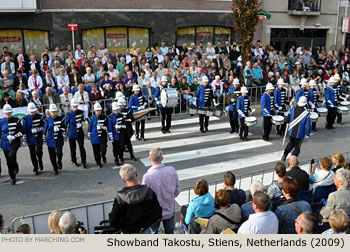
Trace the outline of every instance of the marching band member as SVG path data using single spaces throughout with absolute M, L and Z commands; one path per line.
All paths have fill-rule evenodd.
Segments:
M 164 107 L 162 106 L 160 97 L 162 90 L 167 88 L 168 84 L 168 80 L 166 76 L 162 76 L 161 81 L 161 85 L 160 85 L 156 88 L 155 95 L 154 99 L 160 110 L 161 114 L 161 123 L 162 127 L 161 131 L 163 134 L 170 133 L 171 121 L 172 108 Z
M 57 116 L 57 109 L 56 104 L 50 104 L 49 109 L 50 117 L 46 118 L 43 131 L 43 138 L 47 143 L 50 160 L 54 170 L 56 176 L 58 174 L 58 170 L 62 170 L 62 163 L 63 151 L 62 151 L 64 143 L 64 138 L 63 138 L 65 130 L 64 120 L 61 116 Z
M 113 139 L 113 135 L 111 129 L 111 125 L 107 116 L 102 115 L 102 106 L 98 103 L 94 103 L 94 109 L 95 115 L 93 115 L 89 118 L 88 129 L 88 138 L 92 144 L 94 156 L 96 163 L 99 168 L 102 168 L 101 157 L 104 164 L 108 163 L 107 162 L 106 156 L 107 150 L 107 144 L 108 138 L 111 142 Z M 108 136 L 106 135 L 108 131 Z
M 346 96 L 343 94 L 342 90 L 341 79 L 339 75 L 340 74 L 336 74 L 335 73 L 334 78 L 336 82 L 335 86 L 336 88 L 336 94 L 338 103 L 339 103 L 346 100 Z M 337 111 L 336 115 L 337 121 L 338 124 L 342 124 L 342 114 Z
M 274 100 L 273 96 L 274 86 L 270 83 L 269 82 L 266 86 L 266 90 L 264 94 L 261 97 L 261 110 L 262 108 L 261 114 L 263 117 L 263 128 L 264 132 L 262 137 L 264 141 L 268 141 L 270 140 L 269 136 L 271 132 L 272 124 L 272 118 L 274 106 Z
M 283 79 L 279 79 L 277 85 L 278 85 L 275 91 L 274 92 L 274 105 L 275 107 L 278 111 L 278 113 L 282 113 L 286 111 L 286 106 L 288 105 L 287 96 L 287 89 L 284 88 L 285 83 L 286 84 Z M 284 124 L 280 126 L 278 125 L 276 126 L 277 134 L 281 135 L 282 136 L 285 130 L 286 124 L 285 122 Z
M 8 104 L 3 105 L 3 113 L 5 117 L 1 120 L 0 135 L 1 144 L 1 148 L 4 152 L 8 168 L 8 172 L 10 176 L 12 185 L 16 185 L 16 176 L 19 171 L 19 167 L 17 161 L 17 152 L 21 144 L 20 139 L 23 135 L 23 128 L 21 123 L 21 119 L 16 118 L 12 116 L 12 107 Z
M 316 88 L 316 87 L 317 84 L 315 80 L 310 80 L 310 84 L 309 82 L 310 87 L 308 91 L 308 97 L 309 103 L 311 107 L 312 111 L 316 112 L 316 110 L 318 106 L 318 102 L 322 102 L 319 97 L 318 92 Z M 312 126 L 311 130 L 316 131 L 317 131 L 316 126 L 316 122 L 312 122 Z
M 117 105 L 119 106 L 119 113 L 117 116 L 117 121 L 116 123 L 121 127 L 118 127 L 119 131 L 118 130 L 120 145 L 120 153 L 119 158 L 122 164 L 123 162 L 124 164 L 124 154 L 125 146 L 127 146 L 127 148 L 130 154 L 130 158 L 135 161 L 137 161 L 133 153 L 133 150 L 130 138 L 130 128 L 127 126 L 131 124 L 132 112 L 126 113 L 120 112 L 125 110 L 125 101 L 124 103 L 122 99 Z
M 229 108 L 229 118 L 231 129 L 230 133 L 238 133 L 239 128 L 238 117 L 238 113 L 236 108 L 237 102 L 237 100 L 240 94 L 240 84 L 238 79 L 236 77 L 233 82 L 233 87 L 231 87 L 228 93 L 229 94 L 235 94 L 235 97 L 231 98 L 230 104 L 228 110 Z
M 311 136 L 310 135 L 311 127 L 310 114 L 306 108 L 307 102 L 307 98 L 304 96 L 300 96 L 297 105 L 297 107 L 290 110 L 290 116 L 286 120 L 288 124 L 290 122 L 289 126 L 288 131 L 290 138 L 289 142 L 286 147 L 283 155 L 281 161 L 285 162 L 287 156 L 293 149 L 292 155 L 298 156 L 300 152 L 300 148 L 306 133 L 307 137 Z
M 124 126 L 126 130 L 126 126 L 125 125 L 121 125 L 123 117 L 122 114 L 119 113 L 120 107 L 118 106 L 118 102 L 113 102 L 112 105 L 112 113 L 109 117 L 111 125 L 111 128 L 113 136 L 113 140 L 112 144 L 113 148 L 113 153 L 115 164 L 118 166 L 120 166 L 119 160 L 119 156 L 122 156 L 121 153 L 120 134 L 119 136 L 120 129 Z M 118 121 L 119 119 L 120 123 L 118 125 Z
M 335 85 L 336 81 L 334 78 L 335 77 L 330 77 L 329 82 L 328 80 L 329 85 L 325 90 L 325 98 L 326 106 L 328 110 L 328 113 L 326 119 L 327 123 L 326 124 L 326 129 L 334 129 L 333 125 L 336 117 L 337 111 L 338 100 L 337 99 L 337 89 Z
M 24 132 L 23 139 L 23 145 L 28 145 L 29 148 L 31 161 L 33 165 L 33 171 L 35 175 L 39 175 L 39 167 L 41 172 L 43 169 L 43 164 L 42 160 L 43 152 L 43 137 L 44 117 L 42 114 L 38 113 L 38 109 L 34 103 L 30 102 L 27 107 L 29 114 L 23 117 L 22 124 Z
M 129 101 L 128 106 L 129 109 L 133 110 L 133 113 L 137 112 L 137 111 L 145 109 L 146 105 L 146 102 L 143 96 L 140 91 L 141 91 L 140 87 L 138 85 L 134 85 L 132 89 L 132 91 L 135 93 L 130 97 Z M 143 140 L 144 142 L 145 140 L 144 136 L 145 126 L 145 121 L 144 119 L 142 120 L 138 120 L 135 122 L 136 138 L 139 141 Z M 141 134 L 139 134 L 140 130 L 140 124 L 141 126 Z
M 244 141 L 248 141 L 248 137 L 247 139 L 248 133 L 248 127 L 245 123 L 245 118 L 249 116 L 249 112 L 251 112 L 250 102 L 250 98 L 248 95 L 248 90 L 244 85 L 241 89 L 241 93 L 242 95 L 238 98 L 236 107 L 240 121 L 240 130 L 239 132 L 240 140 Z M 244 132 L 244 136 L 243 134 Z
M 67 137 L 69 141 L 70 150 L 71 154 L 71 161 L 73 166 L 77 167 L 81 166 L 77 163 L 76 152 L 76 142 L 78 142 L 79 149 L 80 151 L 81 161 L 84 168 L 87 168 L 86 163 L 86 152 L 84 146 L 84 135 L 83 126 L 85 122 L 84 117 L 84 111 L 78 109 L 79 103 L 73 98 L 70 103 L 71 109 L 66 115 L 64 121 L 65 125 L 68 129 Z
M 133 110 L 128 109 L 126 105 L 125 97 L 121 97 L 118 99 L 118 103 L 120 107 L 120 113 L 122 113 L 125 117 L 125 124 L 128 129 L 129 138 L 131 139 L 131 136 L 132 138 L 134 132 L 133 129 L 132 124 L 133 114 Z
M 201 85 L 198 88 L 195 95 L 198 101 L 198 107 L 201 108 L 210 108 L 213 98 L 213 93 L 211 92 L 211 88 L 208 84 L 209 80 L 208 80 L 207 76 L 203 76 Z M 199 117 L 200 131 L 203 133 L 208 132 L 209 116 L 204 115 L 200 114 Z
M 300 89 L 296 92 L 296 102 L 298 102 L 300 97 L 303 96 L 308 97 L 308 93 L 307 86 L 308 84 L 306 79 L 304 78 L 302 78 L 299 85 L 300 85 Z

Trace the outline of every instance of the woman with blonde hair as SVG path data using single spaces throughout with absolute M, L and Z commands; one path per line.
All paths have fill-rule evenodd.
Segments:
M 335 165 L 335 167 L 331 170 L 335 173 L 338 169 L 342 168 L 350 170 L 349 169 L 349 165 L 347 160 L 345 160 L 344 156 L 339 152 L 335 152 L 332 157 L 332 161 Z
M 48 226 L 50 230 L 50 234 L 60 234 L 61 232 L 60 228 L 59 227 L 59 221 L 61 217 L 63 214 L 61 210 L 55 210 L 51 212 L 48 218 Z

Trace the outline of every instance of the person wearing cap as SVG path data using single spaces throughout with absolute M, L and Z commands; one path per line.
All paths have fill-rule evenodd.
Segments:
M 315 80 L 310 80 L 309 86 L 310 86 L 309 90 L 308 91 L 308 97 L 309 103 L 311 107 L 311 108 L 315 113 L 318 106 L 318 102 L 322 102 L 322 100 L 320 100 L 320 97 L 316 88 L 317 83 L 316 82 Z M 312 122 L 312 129 L 310 130 L 317 131 L 316 127 L 316 123 L 318 122 Z
M 47 143 L 50 160 L 54 170 L 55 175 L 58 175 L 58 170 L 62 170 L 62 161 L 63 153 L 64 137 L 65 129 L 64 120 L 61 116 L 57 116 L 57 110 L 56 104 L 50 104 L 49 109 L 50 116 L 47 119 L 46 117 L 43 132 L 43 138 Z
M 111 124 L 109 122 L 109 118 L 102 114 L 102 109 L 101 104 L 97 103 L 93 105 L 95 114 L 88 118 L 88 138 L 92 144 L 94 157 L 97 165 L 100 168 L 102 168 L 101 157 L 104 164 L 108 163 L 107 162 L 106 156 L 107 150 L 107 140 L 113 141 L 113 136 L 111 128 Z
M 19 171 L 19 167 L 17 161 L 17 152 L 21 144 L 20 139 L 23 135 L 24 131 L 21 123 L 21 119 L 12 116 L 12 108 L 9 104 L 5 104 L 2 111 L 5 117 L 0 121 L 0 136 L 1 148 L 4 152 L 8 168 L 8 172 L 10 176 L 12 185 L 16 185 L 16 176 Z M 0 168 L 0 175 L 1 173 L 1 166 Z
M 335 85 L 336 81 L 334 77 L 331 77 L 328 82 L 330 84 L 329 85 L 325 90 L 325 96 L 326 106 L 328 110 L 328 113 L 326 119 L 327 123 L 326 124 L 326 129 L 334 129 L 333 125 L 335 121 L 337 112 L 337 107 L 338 103 L 337 96 L 337 89 Z
M 249 116 L 249 114 L 251 111 L 250 102 L 250 98 L 248 95 L 248 90 L 244 85 L 241 89 L 241 93 L 242 95 L 237 99 L 237 103 L 236 107 L 240 121 L 240 130 L 239 132 L 240 140 L 244 141 L 248 141 L 248 137 L 247 139 L 248 133 L 248 127 L 245 123 L 245 118 Z M 244 136 L 243 134 L 244 132 Z
M 30 102 L 27 107 L 28 114 L 22 118 L 22 124 L 24 132 L 23 137 L 23 145 L 28 145 L 30 154 L 31 161 L 33 165 L 33 171 L 35 175 L 39 175 L 39 167 L 41 172 L 44 168 L 42 160 L 43 154 L 43 137 L 44 119 L 44 115 L 38 113 L 38 109 L 34 103 Z
M 228 106 L 229 114 L 229 118 L 231 129 L 230 134 L 237 133 L 238 133 L 239 129 L 238 117 L 238 113 L 236 108 L 237 102 L 238 97 L 239 99 L 240 93 L 240 89 L 241 91 L 239 79 L 235 78 L 233 81 L 233 86 L 231 86 L 229 90 L 228 95 L 233 94 L 235 95 L 230 99 L 230 102 Z
M 211 106 L 213 99 L 214 99 L 212 90 L 209 84 L 208 85 L 208 80 L 207 76 L 203 76 L 202 83 L 197 90 L 195 95 L 196 99 L 194 99 L 194 102 L 198 102 L 198 108 L 202 109 L 205 108 L 211 108 Z M 209 118 L 210 117 L 202 114 L 199 114 L 199 118 L 200 130 L 203 133 L 208 132 Z
M 299 100 L 301 96 L 303 96 L 307 98 L 308 98 L 308 90 L 307 88 L 308 84 L 306 79 L 304 78 L 302 78 L 299 84 L 300 85 L 300 89 L 296 92 L 296 102 L 298 103 Z
M 134 85 L 132 89 L 134 93 L 129 99 L 128 108 L 132 110 L 133 112 L 134 113 L 138 111 L 146 109 L 147 103 L 141 92 L 140 88 L 138 85 Z M 135 123 L 135 128 L 136 134 L 135 136 L 138 141 L 142 141 L 141 140 L 145 141 L 144 135 L 145 127 L 145 119 L 140 119 L 142 120 L 137 120 Z M 141 126 L 141 135 L 140 132 L 140 124 Z
M 171 116 L 173 108 L 164 107 L 162 106 L 160 97 L 162 90 L 167 88 L 168 86 L 168 79 L 164 76 L 162 76 L 161 81 L 161 85 L 160 85 L 156 88 L 155 95 L 154 99 L 160 110 L 161 114 L 161 124 L 162 126 L 161 131 L 163 134 L 170 133 L 171 121 Z
M 261 114 L 263 117 L 263 128 L 264 132 L 262 138 L 263 136 L 263 140 L 268 141 L 270 140 L 269 136 L 271 132 L 272 124 L 272 117 L 274 110 L 274 94 L 273 96 L 274 86 L 270 83 L 269 82 L 266 86 L 266 90 L 264 94 L 261 97 L 261 102 L 260 100 L 261 106 Z
M 130 154 L 130 159 L 137 161 L 133 153 L 133 150 L 131 142 L 131 138 L 133 134 L 133 130 L 132 125 L 131 123 L 133 119 L 133 115 L 132 110 L 128 110 L 126 107 L 126 103 L 124 98 L 119 98 L 117 105 L 119 106 L 119 113 L 117 117 L 119 119 L 117 123 L 122 126 L 118 131 L 120 144 L 120 151 L 119 158 L 122 164 L 123 162 L 124 164 L 124 154 L 125 146 L 127 147 L 128 151 Z M 114 123 L 112 126 L 113 127 Z
M 112 105 L 112 112 L 109 116 L 110 121 L 109 121 L 113 136 L 113 140 L 112 144 L 113 148 L 113 153 L 115 164 L 120 167 L 119 157 L 122 156 L 121 150 L 120 137 L 121 137 L 120 132 L 122 129 L 126 130 L 126 125 L 123 125 L 123 116 L 120 112 L 119 114 L 120 108 L 120 107 L 117 102 L 113 102 Z M 130 142 L 130 138 L 128 138 L 129 140 Z
M 301 96 L 297 104 L 297 107 L 290 109 L 290 116 L 286 118 L 286 122 L 289 123 L 288 133 L 289 135 L 289 142 L 285 148 L 281 161 L 285 162 L 287 156 L 293 149 L 292 156 L 298 156 L 300 152 L 301 145 L 305 136 L 309 137 L 311 130 L 311 125 L 310 114 L 306 108 L 307 103 L 307 99 L 305 96 Z
M 69 143 L 71 155 L 71 161 L 73 166 L 77 167 L 81 166 L 77 163 L 76 152 L 76 142 L 78 142 L 80 152 L 81 160 L 83 167 L 86 168 L 86 152 L 84 146 L 84 135 L 83 126 L 85 123 L 84 112 L 78 108 L 79 104 L 75 99 L 72 99 L 70 104 L 71 110 L 66 115 L 64 119 L 64 123 L 66 128 L 68 127 L 68 131 L 67 136 Z
M 285 84 L 283 79 L 279 79 L 277 83 L 278 86 L 274 92 L 274 104 L 279 113 L 285 112 L 286 110 L 286 106 L 288 105 L 287 96 L 287 89 L 286 89 L 282 86 L 287 85 Z M 285 123 L 281 126 L 277 125 L 276 127 L 277 133 L 278 134 L 282 136 L 285 130 L 286 125 Z
M 343 94 L 342 89 L 341 78 L 339 74 L 335 74 L 334 77 L 334 78 L 336 82 L 335 84 L 336 88 L 336 93 L 337 99 L 339 103 L 346 100 L 346 95 Z M 336 114 L 337 123 L 341 125 L 342 125 L 342 114 L 338 113 L 338 110 Z

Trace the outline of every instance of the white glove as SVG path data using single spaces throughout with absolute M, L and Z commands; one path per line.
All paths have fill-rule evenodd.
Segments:
M 281 111 L 282 109 L 282 107 L 277 108 Z
M 121 128 L 126 129 L 126 125 L 121 125 Z
M 350 98 L 350 95 L 348 95 L 350 94 L 346 95 L 346 99 Z
M 76 126 L 77 128 L 81 128 L 82 126 L 82 124 L 81 123 L 77 123 Z
M 121 128 L 122 128 L 121 125 L 116 124 L 115 127 L 117 130 Z
M 27 145 L 27 141 L 23 141 L 23 145 L 26 146 Z
M 313 103 L 311 106 L 312 109 L 315 109 L 315 105 Z
M 7 138 L 10 142 L 14 140 L 16 138 L 12 135 L 8 135 Z
M 145 109 L 145 105 L 143 105 L 142 108 L 143 111 Z
M 58 132 L 59 130 L 59 128 L 55 126 L 54 128 L 54 132 Z
M 159 105 L 160 103 L 160 101 L 158 101 L 155 103 Z
M 109 142 L 113 142 L 113 138 L 109 138 Z
M 137 108 L 138 111 L 142 110 L 142 106 L 141 106 Z
M 306 139 L 310 138 L 308 137 L 310 136 L 305 136 Z
M 101 126 L 101 129 L 107 131 L 107 127 L 105 126 Z
M 101 127 L 98 123 L 97 128 L 98 131 L 99 129 L 100 131 Z
M 38 132 L 37 129 L 38 128 L 32 128 L 31 130 L 32 134 L 34 134 Z
M 235 102 L 235 99 L 233 98 L 232 97 L 230 101 L 232 102 Z
M 218 105 L 214 99 L 213 102 L 213 103 L 215 107 Z

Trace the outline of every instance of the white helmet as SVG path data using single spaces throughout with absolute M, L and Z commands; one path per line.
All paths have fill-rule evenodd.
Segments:
M 102 110 L 102 108 L 100 104 L 101 103 L 95 103 L 94 106 L 94 111 L 101 110 Z
M 57 111 L 57 107 L 56 104 L 50 104 L 49 108 L 49 112 L 56 112 Z
M 240 91 L 242 93 L 248 93 L 248 89 L 244 86 L 243 86 Z
M 310 80 L 309 85 L 312 86 L 316 86 L 317 84 L 315 80 Z
M 120 108 L 118 104 L 118 102 L 113 102 L 112 105 L 112 110 L 114 111 L 115 110 L 119 110 Z
M 277 85 L 284 85 L 287 84 L 283 82 L 285 81 L 281 78 L 279 79 L 278 80 Z
M 124 97 L 120 97 L 118 100 L 118 104 L 119 103 L 123 105 L 127 104 L 126 103 L 125 98 Z
M 27 111 L 30 112 L 36 112 L 37 110 L 36 105 L 32 102 L 30 102 L 27 107 Z
M 202 81 L 203 82 L 207 82 L 205 83 L 209 82 L 209 80 L 207 76 L 203 76 Z
M 341 79 L 339 74 L 335 74 L 334 77 L 335 80 L 337 81 L 341 80 Z
M 12 113 L 12 108 L 9 104 L 5 104 L 3 107 L 3 113 Z
M 161 78 L 161 82 L 168 82 L 168 80 L 166 76 L 162 76 Z
M 274 90 L 274 88 L 273 84 L 269 83 L 266 85 L 266 90 Z
M 300 82 L 300 85 L 307 85 L 308 84 L 306 79 L 304 78 L 302 78 Z
M 233 82 L 233 85 L 239 85 L 240 83 L 238 78 L 235 78 Z
M 133 85 L 132 91 L 140 91 L 140 87 L 136 84 L 137 85 Z
M 334 77 L 330 77 L 328 82 L 331 83 L 336 83 L 336 81 Z
M 119 92 L 116 92 L 115 97 L 116 100 L 120 98 L 120 97 L 124 97 L 124 95 L 121 91 L 117 91 Z
M 72 99 L 70 104 L 71 108 L 73 106 L 77 106 L 80 104 L 74 99 Z
M 301 96 L 299 99 L 298 103 L 296 104 L 300 107 L 305 106 L 307 104 L 307 100 L 305 96 Z

